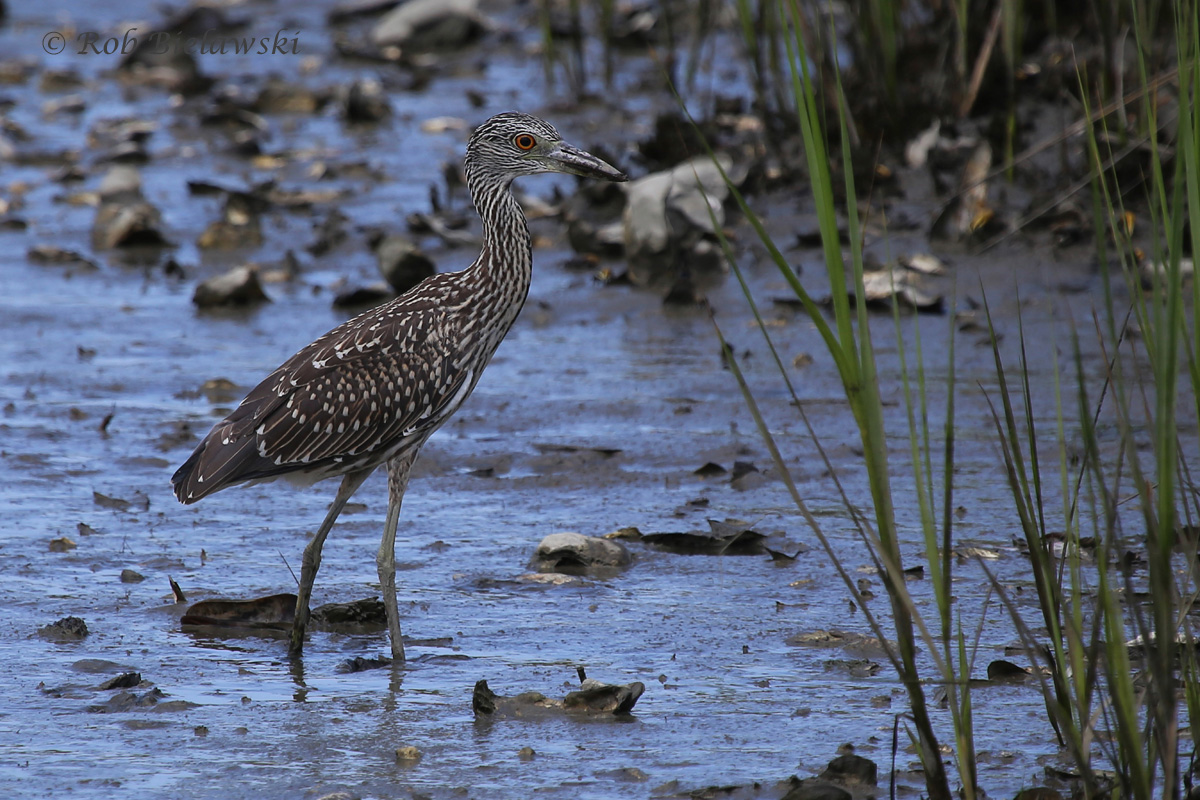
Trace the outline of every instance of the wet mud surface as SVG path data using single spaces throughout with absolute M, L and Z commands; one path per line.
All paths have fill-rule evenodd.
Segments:
M 3 167 L 9 200 L 25 184 L 0 236 L 0 609 L 0 785 L 9 796 L 318 797 L 341 790 L 354 797 L 669 798 L 712 786 L 742 787 L 730 796 L 781 797 L 786 777 L 816 775 L 846 742 L 888 771 L 893 716 L 906 711 L 901 687 L 871 649 L 813 646 L 795 636 L 821 630 L 869 632 L 837 576 L 795 513 L 721 356 L 707 308 L 663 306 L 660 293 L 604 283 L 568 264 L 572 256 L 558 220 L 534 220 L 535 274 L 529 303 L 468 404 L 424 448 L 405 501 L 397 545 L 399 595 L 410 660 L 404 668 L 346 669 L 387 653 L 386 632 L 312 632 L 301 667 L 286 660 L 286 640 L 268 632 L 237 636 L 182 631 L 170 578 L 193 600 L 258 597 L 294 591 L 301 552 L 336 490 L 332 482 L 301 490 L 283 482 L 226 490 L 191 508 L 176 504 L 167 481 L 193 445 L 250 387 L 296 350 L 350 315 L 331 306 L 340 289 L 379 281 L 365 229 L 404 232 L 407 214 L 430 211 L 430 185 L 445 191 L 440 165 L 460 160 L 467 129 L 424 124 L 440 116 L 474 122 L 511 107 L 541 114 L 582 147 L 600 144 L 627 168 L 631 140 L 650 132 L 656 98 L 630 94 L 618 108 L 594 103 L 576 109 L 546 89 L 528 18 L 512 11 L 493 50 L 450 58 L 424 89 L 388 91 L 394 115 L 373 127 L 347 126 L 335 112 L 267 114 L 266 162 L 230 154 L 227 136 L 195 126 L 196 113 L 160 89 L 122 86 L 110 74 L 115 59 L 42 53 L 41 36 L 60 27 L 117 31 L 122 25 L 99 6 L 44 3 L 17 11 L 0 36 L 7 58 L 29 65 L 29 79 L 4 87 L 9 118 L 37 136 L 20 150 L 78 151 L 82 182 L 54 181 L 59 164 L 15 159 Z M 1037 240 L 1013 242 L 983 257 L 955 254 L 942 289 L 961 304 L 987 290 L 1010 359 L 1016 360 L 1018 306 L 1031 342 L 1031 377 L 1049 392 L 1055 348 L 1067 363 L 1072 323 L 1086 329 L 1101 288 L 1086 247 L 1055 253 Z M 1018 531 L 982 392 L 997 385 L 984 332 L 968 329 L 959 335 L 958 544 L 995 556 L 988 566 L 1013 586 L 1024 584 L 1027 563 L 1012 542 Z M 848 561 L 886 602 L 834 490 L 783 391 L 735 280 L 710 288 L 706 297 L 744 365 L 805 495 Z M 796 360 L 800 397 L 853 498 L 868 503 L 852 420 L 817 331 L 801 312 L 764 302 L 789 291 L 743 229 L 742 262 L 786 361 Z M 93 207 L 65 202 L 66 195 L 97 190 L 105 169 L 87 135 L 106 118 L 152 121 L 141 190 L 160 211 L 170 249 L 92 249 Z M 569 531 L 597 537 L 631 526 L 646 534 L 709 531 L 709 520 L 743 520 L 771 550 L 798 556 L 688 554 L 625 539 L 633 564 L 603 575 L 530 576 L 533 551 L 546 535 Z M 201 68 L 225 84 L 256 92 L 266 71 L 323 91 L 397 69 L 335 58 L 323 6 L 254 7 L 256 33 L 300 29 L 301 54 L 284 58 L 203 57 Z M 975 695 L 982 784 L 998 794 L 1030 783 L 1054 757 L 1053 739 L 1035 688 L 1000 684 Z M 377 473 L 360 489 L 327 543 L 313 603 L 350 602 L 376 594 L 375 553 L 387 506 L 386 479 Z M 533 690 L 558 698 L 578 687 L 577 666 L 606 684 L 645 684 L 632 714 L 477 721 L 470 707 L 478 680 L 505 697 Z M 261 215 L 261 242 L 232 251 L 204 250 L 195 243 L 222 212 L 222 198 L 189 192 L 188 181 L 243 188 L 270 178 L 288 190 L 328 189 L 329 198 Z M 300 275 L 263 284 L 271 302 L 238 310 L 198 310 L 191 299 L 197 283 L 248 261 L 279 270 L 293 251 Z M 892 319 L 875 316 L 898 465 L 909 458 Z M 919 328 L 933 387 L 944 377 L 950 317 L 903 315 L 905 337 Z M 768 226 L 784 240 L 809 220 L 800 188 L 764 198 Z M 84 110 L 47 114 L 39 81 L 50 70 L 74 70 Z M 1017 637 L 993 607 L 983 623 L 978 672 Z M 977 566 L 964 562 L 959 603 L 982 614 L 988 585 Z M 467 266 L 475 251 L 428 240 L 439 271 Z M 26 252 L 44 244 L 77 251 L 93 263 L 40 264 Z M 793 250 L 809 290 L 821 294 L 820 250 Z M 544 200 L 575 189 L 567 179 L 532 178 L 518 188 Z M 904 794 L 917 796 L 916 757 L 902 746 L 897 763 Z M 71 615 L 86 621 L 87 636 L 39 634 L 39 628 Z M 915 499 L 899 508 L 913 556 L 921 545 Z M 886 244 L 894 253 L 927 251 L 923 236 L 896 234 Z M 313 249 L 335 211 L 345 240 Z M 1100 374 L 1094 337 L 1081 336 L 1082 348 Z M 931 608 L 930 591 L 915 581 L 917 599 Z M 450 207 L 470 212 L 460 188 Z M 628 78 L 653 65 L 638 56 Z M 150 6 L 124 14 L 159 19 Z

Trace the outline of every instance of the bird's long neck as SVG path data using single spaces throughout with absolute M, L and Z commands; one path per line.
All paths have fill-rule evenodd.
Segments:
M 506 332 L 520 312 L 528 293 L 532 277 L 532 244 L 524 213 L 510 191 L 510 182 L 478 175 L 468 170 L 467 181 L 472 197 L 483 223 L 483 246 L 479 257 L 472 268 L 477 275 L 479 289 L 494 310 L 494 318 Z

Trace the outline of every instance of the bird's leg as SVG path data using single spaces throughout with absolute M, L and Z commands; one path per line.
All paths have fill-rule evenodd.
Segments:
M 408 483 L 410 470 L 416 456 L 415 452 L 409 451 L 387 462 L 389 486 L 389 506 L 383 535 L 377 557 L 377 566 L 386 612 L 392 654 L 394 662 L 403 662 L 405 657 L 400 626 L 396 589 L 395 541 L 399 516 L 403 499 Z
M 370 473 L 369 469 L 346 474 L 343 478 L 335 498 L 318 532 L 306 547 L 303 554 L 301 576 L 289 647 L 289 657 L 298 657 L 302 656 L 304 636 L 309 617 L 309 604 L 316 575 L 320 565 L 323 544 L 344 506 Z

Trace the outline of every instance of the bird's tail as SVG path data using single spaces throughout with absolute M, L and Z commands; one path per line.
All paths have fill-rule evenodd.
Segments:
M 243 474 L 247 461 L 257 456 L 254 436 L 244 436 L 230 440 L 224 425 L 219 425 L 211 431 L 173 475 L 171 481 L 174 493 L 178 500 L 185 504 L 193 503 L 224 488 L 257 477 L 252 474 Z

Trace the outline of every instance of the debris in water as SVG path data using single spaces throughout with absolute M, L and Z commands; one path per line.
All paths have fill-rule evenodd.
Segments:
M 395 752 L 396 762 L 403 766 L 411 766 L 416 764 L 422 758 L 422 753 L 419 748 L 410 745 L 397 748 Z
M 296 598 L 295 594 L 278 594 L 244 601 L 234 600 L 208 600 L 197 602 L 188 608 L 181 619 L 181 624 L 184 628 L 198 626 L 241 629 L 246 630 L 274 629 L 279 630 L 290 629 L 294 613 Z
M 89 633 L 88 627 L 83 619 L 73 616 L 68 616 L 42 627 L 38 629 L 38 635 L 43 638 L 54 641 L 75 641 L 85 638 Z
M 486 680 L 477 681 L 473 692 L 472 707 L 476 717 L 499 719 L 542 719 L 564 714 L 570 715 L 625 714 L 630 713 L 645 690 L 644 683 L 638 682 L 622 685 L 605 684 L 593 679 L 584 679 L 579 690 L 568 693 L 562 700 L 549 698 L 538 692 L 527 692 L 511 697 L 500 696 L 491 691 Z
M 49 552 L 61 553 L 76 549 L 76 543 L 68 537 L 63 536 L 49 540 Z
M 82 255 L 76 251 L 48 244 L 42 244 L 31 247 L 26 254 L 27 259 L 32 263 L 48 265 L 61 265 L 80 268 L 90 271 L 99 270 L 99 265 L 94 261 Z
M 988 680 L 998 683 L 1009 684 L 1017 684 L 1029 682 L 1032 674 L 1030 670 L 1006 660 L 994 660 L 988 664 L 987 671 Z
M 643 541 L 659 549 L 680 554 L 734 555 L 756 555 L 764 552 L 763 541 L 766 536 L 748 528 L 744 522 L 708 520 L 710 531 L 669 532 L 646 534 L 642 537 Z
M 120 511 L 128 511 L 131 505 L 129 501 L 124 499 L 112 497 L 93 491 L 93 500 L 95 505 Z

